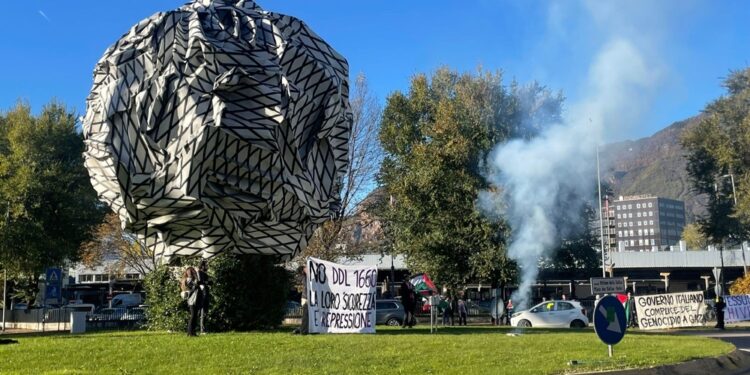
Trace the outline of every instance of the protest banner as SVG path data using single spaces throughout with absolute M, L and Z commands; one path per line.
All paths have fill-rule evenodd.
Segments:
M 635 302 L 639 328 L 644 330 L 699 326 L 704 325 L 704 318 L 705 308 L 703 292 L 686 292 L 682 293 L 676 293 L 642 296 L 635 297 Z
M 724 296 L 724 300 L 726 304 L 725 313 L 725 323 L 733 322 L 746 321 L 750 320 L 750 295 L 735 295 L 733 296 Z
M 377 267 L 354 266 L 342 265 L 310 257 L 307 261 L 307 277 L 309 333 L 375 333 L 376 316 L 375 311 L 375 306 L 377 282 Z

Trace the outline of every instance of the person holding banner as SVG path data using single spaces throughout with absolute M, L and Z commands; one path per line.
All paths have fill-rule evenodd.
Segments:
M 414 316 L 416 307 L 416 296 L 414 292 L 413 286 L 408 280 L 404 280 L 401 285 L 400 289 L 401 301 L 404 307 L 405 311 L 405 315 L 403 323 L 402 328 L 406 328 L 407 327 L 412 328 L 416 320 Z
M 716 315 L 717 323 L 715 327 L 716 328 L 723 330 L 725 329 L 724 314 L 724 310 L 726 306 L 726 304 L 724 301 L 723 297 L 719 296 L 720 297 L 717 297 L 716 303 L 714 307 Z
M 308 294 L 307 283 L 307 265 L 299 267 L 297 272 L 300 279 L 301 279 L 302 285 L 301 301 L 302 313 L 300 328 L 295 329 L 293 333 L 297 334 L 301 334 L 305 335 L 309 333 L 308 299 L 307 301 Z

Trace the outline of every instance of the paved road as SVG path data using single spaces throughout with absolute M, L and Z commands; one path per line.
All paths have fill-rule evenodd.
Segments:
M 750 354 L 750 330 L 746 327 L 736 327 L 721 331 L 716 329 L 698 330 L 694 331 L 688 330 L 684 331 L 680 334 L 697 335 L 715 338 L 732 343 L 739 350 Z M 732 375 L 750 375 L 750 368 L 749 368 L 730 373 Z

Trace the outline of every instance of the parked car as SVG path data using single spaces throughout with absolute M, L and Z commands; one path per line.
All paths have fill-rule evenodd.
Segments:
M 586 311 L 579 302 L 567 300 L 555 300 L 553 301 L 545 301 L 527 310 L 516 312 L 511 316 L 511 325 L 521 327 L 543 327 L 582 328 L 588 326 L 589 321 L 586 315 Z
M 398 326 L 402 324 L 405 314 L 405 309 L 399 300 L 395 299 L 376 300 L 376 324 L 384 324 L 390 326 Z

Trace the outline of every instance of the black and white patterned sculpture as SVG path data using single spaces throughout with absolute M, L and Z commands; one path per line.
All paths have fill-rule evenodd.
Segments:
M 224 252 L 272 255 L 288 259 L 303 249 L 317 225 L 328 219 L 340 204 L 339 191 L 347 160 L 348 139 L 352 121 L 348 100 L 348 62 L 297 18 L 265 11 L 251 1 L 197 0 L 174 11 L 157 14 L 137 24 L 106 52 L 95 68 L 93 89 L 87 99 L 87 112 L 84 120 L 85 162 L 99 197 L 118 213 L 125 227 L 138 235 L 164 262 L 174 256 L 211 256 Z

